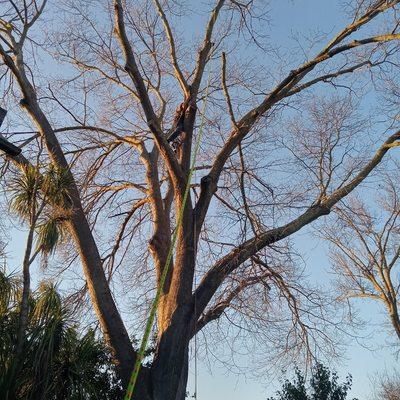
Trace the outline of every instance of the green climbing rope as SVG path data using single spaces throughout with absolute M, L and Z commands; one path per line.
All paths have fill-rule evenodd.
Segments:
M 182 205 L 178 217 L 176 227 L 173 233 L 171 244 L 168 252 L 166 261 L 157 290 L 156 295 L 153 301 L 149 316 L 146 325 L 145 330 L 137 356 L 134 368 L 125 395 L 124 400 L 131 400 L 144 356 L 145 351 L 154 321 L 156 313 L 161 296 L 162 291 L 171 262 L 178 234 L 179 229 L 182 223 L 185 208 L 190 189 L 191 181 L 195 167 L 196 158 L 200 147 L 201 140 L 203 133 L 203 129 L 205 118 L 205 114 L 207 103 L 210 78 L 209 76 L 203 107 L 202 116 L 199 131 L 192 157 L 190 168 L 184 194 Z

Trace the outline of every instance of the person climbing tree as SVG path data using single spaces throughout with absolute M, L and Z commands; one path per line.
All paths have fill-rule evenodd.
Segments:
M 172 127 L 168 134 L 167 141 L 169 143 L 175 148 L 179 147 L 180 141 L 180 136 L 184 131 L 185 114 L 188 107 L 188 101 L 186 100 L 180 104 L 175 113 Z

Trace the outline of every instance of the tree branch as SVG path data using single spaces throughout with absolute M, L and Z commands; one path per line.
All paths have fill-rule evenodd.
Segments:
M 199 90 L 200 85 L 209 54 L 213 45 L 211 41 L 212 35 L 214 28 L 216 22 L 220 11 L 226 0 L 219 0 L 214 8 L 212 12 L 206 28 L 205 36 L 203 42 L 202 47 L 198 54 L 194 76 L 191 86 L 191 94 L 195 99 Z
M 259 105 L 251 110 L 240 119 L 237 123 L 236 128 L 231 131 L 227 140 L 222 148 L 215 158 L 213 166 L 208 174 L 202 178 L 202 189 L 195 209 L 197 225 L 196 230 L 199 232 L 202 226 L 212 197 L 217 189 L 217 185 L 224 166 L 227 160 L 238 145 L 254 126 L 261 116 L 273 107 L 280 100 L 290 95 L 293 88 L 309 73 L 320 63 L 346 51 L 366 44 L 377 43 L 400 39 L 400 34 L 393 34 L 379 35 L 359 40 L 354 40 L 342 46 L 334 47 L 353 32 L 359 27 L 400 1 L 400 0 L 382 5 L 376 13 L 370 11 L 355 23 L 346 28 L 312 60 L 305 63 L 295 70 L 290 71 L 287 77 L 280 82 L 265 98 Z M 301 91 L 294 89 L 292 94 Z M 311 85 L 304 84 L 303 89 Z
M 346 196 L 360 184 L 381 161 L 385 155 L 394 143 L 398 143 L 400 139 L 400 130 L 387 139 L 376 152 L 374 156 L 354 178 L 346 185 L 335 191 L 324 200 L 311 206 L 301 215 L 287 224 L 260 234 L 245 242 L 234 249 L 216 263 L 204 276 L 194 294 L 196 298 L 196 306 L 200 314 L 203 311 L 214 294 L 225 278 L 233 271 L 252 256 L 265 247 L 283 239 L 296 232 L 305 226 L 324 215 L 329 214 L 333 206 Z
M 182 170 L 172 149 L 167 142 L 161 129 L 160 123 L 155 113 L 142 77 L 136 62 L 134 54 L 126 33 L 123 11 L 122 0 L 115 0 L 114 4 L 115 10 L 115 18 L 116 30 L 125 58 L 125 69 L 131 78 L 136 88 L 137 94 L 140 100 L 141 105 L 146 117 L 147 124 L 154 137 L 158 147 L 165 161 L 175 188 L 183 192 L 184 190 L 185 180 L 183 176 Z
M 185 97 L 189 97 L 190 93 L 190 89 L 188 84 L 179 66 L 176 53 L 175 42 L 170 25 L 163 9 L 159 1 L 157 0 L 153 0 L 164 26 L 165 31 L 167 36 L 170 48 L 170 55 L 172 64 L 174 69 L 175 75 L 180 85 Z
M 201 316 L 195 324 L 193 332 L 192 337 L 199 332 L 209 323 L 213 321 L 218 319 L 237 297 L 248 287 L 262 282 L 263 278 L 272 275 L 269 271 L 261 276 L 253 276 L 243 280 L 231 291 L 230 291 L 226 297 L 210 308 Z
M 231 121 L 233 129 L 237 129 L 237 125 L 235 116 L 233 110 L 231 99 L 228 89 L 226 81 L 226 55 L 224 51 L 222 54 L 222 64 L 221 69 L 222 74 L 221 78 L 224 95 L 225 96 L 229 114 Z

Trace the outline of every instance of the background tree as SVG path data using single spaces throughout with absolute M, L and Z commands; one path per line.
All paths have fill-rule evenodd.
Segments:
M 208 18 L 201 41 L 184 28 L 200 5 L 168 1 L 66 1 L 59 3 L 12 1 L 1 1 L 0 53 L 3 63 L 1 73 L 7 107 L 18 117 L 17 103 L 21 106 L 20 119 L 9 120 L 8 139 L 18 138 L 23 154 L 7 159 L 21 168 L 37 159 L 66 174 L 69 189 L 61 196 L 70 203 L 71 215 L 64 221 L 76 250 L 69 249 L 65 265 L 79 258 L 90 299 L 122 381 L 126 384 L 137 354 L 127 331 L 140 329 L 148 309 L 146 301 L 160 281 L 177 216 L 182 208 L 193 140 L 198 126 L 198 110 L 209 90 L 205 132 L 190 201 L 186 205 L 172 264 L 165 283 L 157 315 L 156 350 L 151 365 L 143 368 L 135 396 L 139 399 L 183 400 L 188 377 L 189 345 L 194 335 L 212 327 L 212 322 L 228 315 L 227 329 L 244 328 L 267 346 L 265 354 L 278 357 L 312 355 L 327 337 L 328 318 L 317 290 L 302 284 L 290 236 L 324 215 L 365 180 L 400 138 L 395 118 L 384 127 L 363 114 L 361 100 L 367 90 L 378 90 L 371 78 L 396 77 L 399 35 L 397 13 L 399 1 L 352 1 L 343 6 L 348 22 L 336 35 L 313 38 L 311 47 L 287 58 L 267 42 L 266 5 L 263 1 L 244 2 L 219 0 L 207 7 Z M 175 153 L 166 139 L 177 111 L 184 110 L 182 144 Z M 117 298 L 130 301 L 128 315 L 124 323 L 116 303 Z M 332 87 L 335 95 L 320 96 L 319 84 Z M 257 60 L 250 61 L 249 48 L 257 52 Z M 36 138 L 43 144 L 45 151 L 40 153 Z M 377 134 L 390 128 L 391 134 Z
M 377 400 L 396 400 L 400 399 L 400 382 L 398 372 L 394 371 L 395 372 L 385 374 L 380 376 L 375 383 L 375 385 L 377 388 L 376 392 L 377 392 L 373 398 Z
M 347 400 L 347 395 L 352 385 L 352 379 L 351 375 L 347 375 L 345 382 L 341 384 L 338 383 L 338 376 L 335 372 L 331 372 L 328 368 L 318 362 L 312 370 L 308 388 L 306 384 L 306 379 L 299 369 L 296 369 L 295 373 L 296 377 L 293 381 L 285 380 L 285 381 L 281 390 L 277 392 L 277 397 L 269 398 L 269 400 Z
M 400 227 L 400 204 L 398 194 L 398 176 L 396 172 L 392 175 L 388 175 L 379 183 L 375 201 L 368 203 L 360 197 L 353 197 L 343 202 L 335 208 L 336 221 L 335 228 L 329 227 L 325 229 L 324 235 L 332 245 L 331 257 L 339 289 L 342 299 L 351 300 L 358 298 L 367 299 L 380 302 L 384 307 L 392 328 L 398 339 L 400 339 L 400 320 L 398 308 L 399 300 L 398 294 L 400 285 L 399 278 L 399 267 L 400 247 L 399 243 Z

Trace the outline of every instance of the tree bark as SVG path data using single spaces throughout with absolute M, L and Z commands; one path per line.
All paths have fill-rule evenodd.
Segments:
M 159 335 L 158 345 L 152 368 L 152 389 L 153 396 L 152 400 L 183 400 L 185 396 L 188 372 L 189 333 L 190 333 L 189 327 L 191 312 L 191 308 L 186 305 L 176 310 L 167 329 Z
M 397 306 L 395 309 L 394 308 L 390 314 L 390 316 L 391 322 L 396 333 L 398 339 L 400 340 L 400 321 L 397 309 Z
M 30 279 L 30 258 L 33 244 L 34 228 L 35 228 L 34 224 L 31 224 L 28 235 L 24 257 L 23 264 L 23 288 L 22 293 L 20 315 L 18 331 L 16 351 L 16 357 L 17 365 L 19 365 L 23 349 L 24 338 L 27 326 L 28 320 L 29 307 Z

